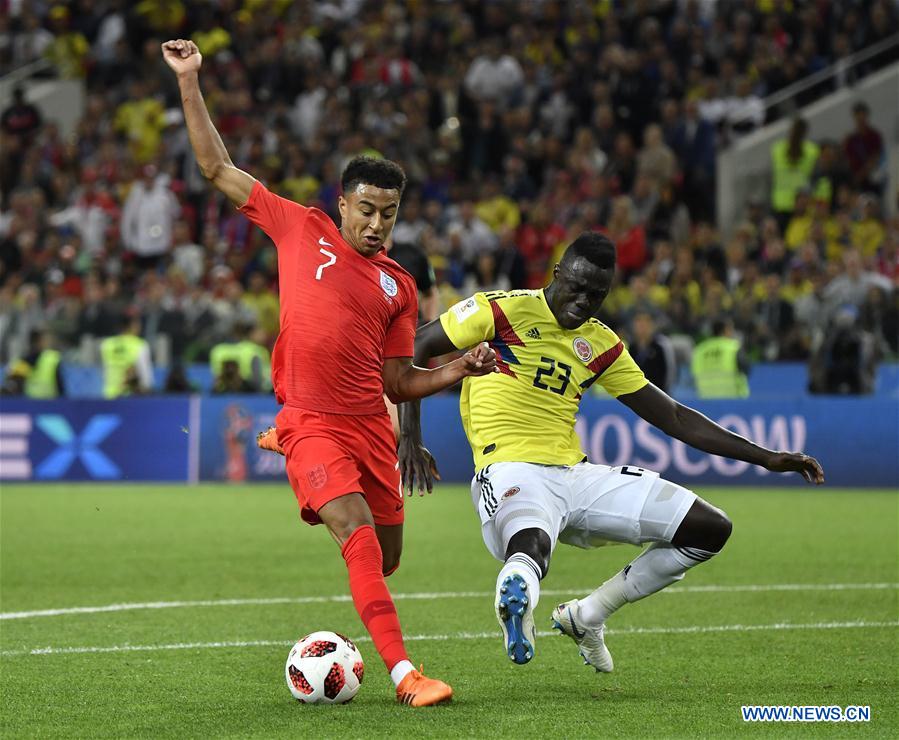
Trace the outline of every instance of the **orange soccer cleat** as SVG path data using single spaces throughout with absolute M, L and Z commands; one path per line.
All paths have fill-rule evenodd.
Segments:
M 412 670 L 400 683 L 396 689 L 396 696 L 399 703 L 415 707 L 428 706 L 450 701 L 453 694 L 452 688 L 442 681 L 426 677 L 418 670 Z
M 257 434 L 256 440 L 259 448 L 277 453 L 283 455 L 285 454 L 283 449 L 280 445 L 277 438 L 277 429 L 272 426 L 266 430 Z

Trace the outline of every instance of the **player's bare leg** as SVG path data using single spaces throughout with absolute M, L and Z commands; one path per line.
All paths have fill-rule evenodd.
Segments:
M 451 700 L 453 690 L 445 683 L 425 676 L 415 670 L 406 652 L 397 612 L 384 578 L 384 560 L 371 512 L 361 493 L 351 493 L 329 501 L 316 512 L 341 549 L 349 574 L 349 583 L 354 605 L 395 683 L 397 701 L 413 706 L 427 706 Z
M 547 575 L 552 548 L 549 535 L 540 528 L 529 528 L 517 532 L 510 540 L 505 553 L 505 564 L 498 576 L 496 585 L 495 612 L 502 631 L 507 656 L 515 663 L 524 664 L 530 661 L 535 653 L 536 631 L 533 614 L 539 600 L 540 581 Z
M 381 525 L 375 524 L 376 533 L 383 555 L 383 574 L 385 578 L 391 575 L 398 569 L 402 552 L 403 540 L 403 524 L 393 525 Z
M 688 569 L 708 560 L 723 548 L 732 531 L 732 524 L 724 513 L 697 497 L 681 522 L 670 542 L 656 541 L 622 570 L 585 598 L 560 604 L 552 613 L 554 627 L 575 640 L 586 663 L 592 665 L 597 671 L 608 672 L 613 668 L 612 658 L 605 645 L 603 633 L 606 619 L 626 603 L 633 603 L 682 579 Z

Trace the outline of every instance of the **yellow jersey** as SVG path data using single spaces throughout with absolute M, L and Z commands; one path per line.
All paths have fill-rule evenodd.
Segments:
M 583 394 L 597 381 L 613 397 L 639 390 L 649 383 L 616 334 L 598 320 L 592 318 L 573 331 L 559 326 L 547 303 L 542 289 L 481 292 L 454 305 L 439 318 L 447 335 L 456 347 L 463 350 L 485 340 L 496 351 L 499 373 L 463 380 L 460 409 L 465 432 L 472 448 L 476 470 L 497 462 L 524 462 L 549 465 L 573 465 L 585 459 L 575 428 L 575 418 Z

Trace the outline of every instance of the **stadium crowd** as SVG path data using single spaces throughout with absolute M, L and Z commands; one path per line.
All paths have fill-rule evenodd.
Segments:
M 899 12 L 888 0 L 559 2 L 362 2 L 107 0 L 0 4 L 0 67 L 6 71 L 47 56 L 60 76 L 85 80 L 87 110 L 69 138 L 19 92 L 2 114 L 0 157 L 0 362 L 6 364 L 35 350 L 35 339 L 86 362 L 83 337 L 111 337 L 131 322 L 157 353 L 157 337 L 166 337 L 165 364 L 206 361 L 215 345 L 240 335 L 269 346 L 278 330 L 277 259 L 269 240 L 202 180 L 189 147 L 175 81 L 160 57 L 160 41 L 190 35 L 205 57 L 200 81 L 214 120 L 235 163 L 289 198 L 336 215 L 339 173 L 353 155 L 373 152 L 401 162 L 410 180 L 393 238 L 396 244 L 418 246 L 431 261 L 443 307 L 476 290 L 543 286 L 561 249 L 584 229 L 604 229 L 617 244 L 620 278 L 600 317 L 638 345 L 659 333 L 699 340 L 723 319 L 730 320 L 752 360 L 805 360 L 831 346 L 832 326 L 861 333 L 874 358 L 899 355 L 899 222 L 883 217 L 889 192 L 884 140 L 863 104 L 857 106 L 842 141 L 810 141 L 800 119 L 773 149 L 771 198 L 746 203 L 744 217 L 724 236 L 715 227 L 715 151 L 787 110 L 766 110 L 762 98 L 896 32 Z M 862 74 L 897 60 L 896 46 L 851 73 Z M 829 81 L 804 94 L 814 96 L 828 92 Z

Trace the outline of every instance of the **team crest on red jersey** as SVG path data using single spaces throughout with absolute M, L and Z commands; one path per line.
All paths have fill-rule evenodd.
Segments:
M 323 464 L 318 464 L 309 470 L 306 475 L 310 486 L 315 489 L 319 489 L 323 487 L 327 481 L 327 474 Z
M 589 342 L 582 337 L 576 337 L 573 342 L 573 349 L 580 360 L 586 363 L 590 361 L 593 357 L 593 349 Z
M 395 297 L 398 292 L 398 288 L 396 280 L 382 270 L 380 273 L 380 284 L 386 295 L 390 297 Z

